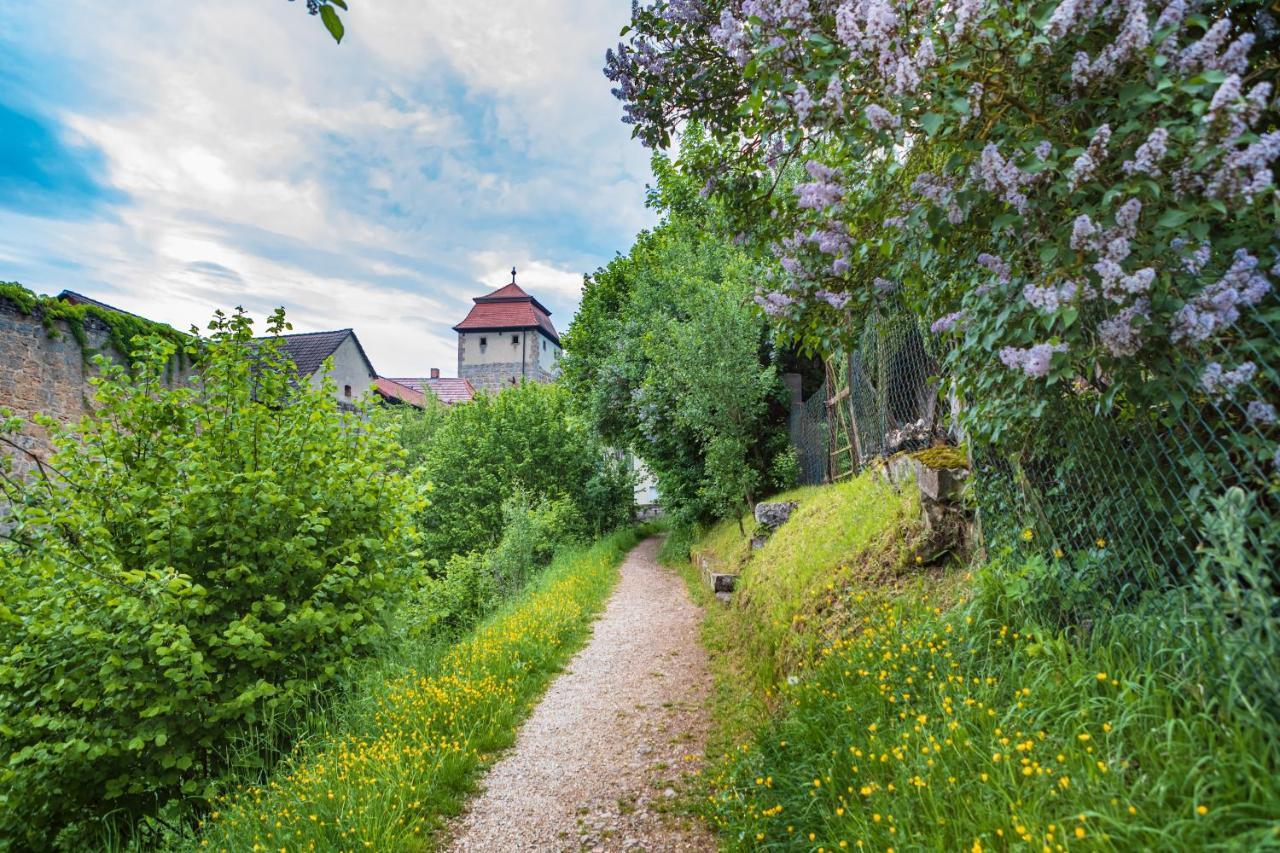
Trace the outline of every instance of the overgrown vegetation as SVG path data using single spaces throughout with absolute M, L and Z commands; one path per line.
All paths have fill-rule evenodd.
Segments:
M 270 780 L 236 789 L 219 804 L 199 839 L 214 849 L 421 849 L 444 816 L 455 812 L 473 776 L 495 752 L 513 743 L 516 729 L 546 684 L 586 637 L 589 626 L 616 580 L 618 563 L 641 534 L 633 529 L 609 536 L 590 548 L 566 551 L 529 589 L 453 647 L 409 643 L 401 647 L 398 658 L 367 675 L 355 700 L 316 729 Z
M 1254 508 L 1240 489 L 1220 500 L 1206 523 L 1214 543 L 1202 554 L 1202 570 L 1216 582 L 1149 596 L 1138 606 L 1088 625 L 1063 628 L 1026 588 L 1041 581 L 1036 552 L 1008 550 L 974 571 L 914 568 L 914 560 L 892 545 L 902 498 L 889 489 L 855 482 L 795 494 L 802 507 L 764 549 L 747 558 L 734 604 L 710 610 L 704 633 L 716 669 L 718 732 L 712 746 L 722 763 L 709 779 L 705 811 L 730 849 L 1005 849 L 1021 845 L 1059 849 L 1257 849 L 1280 843 L 1280 793 L 1272 667 L 1256 654 L 1273 641 L 1275 595 L 1258 582 L 1276 553 L 1276 542 L 1262 542 L 1245 521 Z M 700 543 L 720 555 L 744 554 L 735 524 L 724 524 Z M 783 536 L 794 522 L 794 542 L 836 541 L 857 518 L 865 531 L 822 554 L 787 546 Z
M 129 313 L 102 308 L 91 304 L 73 304 L 53 297 L 38 295 L 15 282 L 0 282 L 0 299 L 6 299 L 27 315 L 38 315 L 47 334 L 55 337 L 59 332 L 56 323 L 64 322 L 79 346 L 86 361 L 99 354 L 89 346 L 85 322 L 90 317 L 107 327 L 110 347 L 130 365 L 143 356 L 135 352 L 135 340 L 159 336 L 172 344 L 177 363 L 181 366 L 199 357 L 199 349 L 191 347 L 195 339 L 164 324 L 153 322 Z
M 632 498 L 629 475 L 621 459 L 604 451 L 572 410 L 569 394 L 559 385 L 525 383 L 495 395 L 481 394 L 468 405 L 453 408 L 424 440 L 421 472 L 434 485 L 430 513 L 423 518 L 424 547 L 431 558 L 442 562 L 453 556 L 491 547 L 501 533 L 503 503 L 522 490 L 531 501 L 563 501 L 561 523 L 577 535 L 597 535 L 629 520 Z
M 387 632 L 387 620 L 415 548 L 413 487 L 384 464 L 399 453 L 386 430 L 339 415 L 328 389 L 294 383 L 291 363 L 273 344 L 253 348 L 249 320 L 240 313 L 215 319 L 204 348 L 200 383 L 169 385 L 163 375 L 175 349 L 166 337 L 139 341 L 133 373 L 100 356 L 95 412 L 73 427 L 42 419 L 56 450 L 33 480 L 0 479 L 9 509 L 0 557 L 0 710 L 2 747 L 0 832 L 39 847 L 108 810 L 128 821 L 170 797 L 199 795 L 221 768 L 220 753 L 241 728 L 268 714 L 288 714 L 352 660 L 368 655 Z
M 648 203 L 663 214 L 663 222 L 651 232 L 641 233 L 628 255 L 618 257 L 587 280 L 581 307 L 566 336 L 565 379 L 603 439 L 642 458 L 656 476 L 664 508 L 681 526 L 739 513 L 761 494 L 794 485 L 798 470 L 785 435 L 787 396 L 778 375 L 782 355 L 773 348 L 763 321 L 750 304 L 751 288 L 764 269 L 731 241 L 714 236 L 720 214 L 664 158 L 653 160 L 657 183 Z

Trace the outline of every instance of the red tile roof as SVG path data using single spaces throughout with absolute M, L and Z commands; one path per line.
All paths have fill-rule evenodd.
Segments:
M 561 341 L 550 319 L 550 311 L 513 282 L 492 293 L 472 299 L 475 304 L 464 320 L 452 328 L 456 331 L 498 331 L 532 329 L 539 329 L 558 345 Z
M 392 381 L 421 393 L 429 391 L 438 399 L 447 405 L 452 405 L 459 402 L 467 402 L 474 398 L 475 390 L 468 380 L 461 378 L 397 378 Z
M 420 408 L 425 408 L 426 401 L 421 389 L 415 389 L 395 380 L 377 376 L 374 383 L 374 390 L 382 397 L 390 401 L 396 401 L 404 403 Z

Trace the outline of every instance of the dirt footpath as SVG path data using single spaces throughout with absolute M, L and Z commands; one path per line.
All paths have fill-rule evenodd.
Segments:
M 700 767 L 708 724 L 705 702 L 710 682 L 705 653 L 697 638 L 700 611 L 690 600 L 683 580 L 655 560 L 660 540 L 652 537 L 639 545 L 623 560 L 620 582 L 594 628 L 594 637 L 555 681 L 519 733 L 515 746 L 488 773 L 482 782 L 484 791 L 452 825 L 448 849 L 456 851 L 715 850 L 714 839 L 699 822 L 673 810 L 687 783 L 686 777 Z

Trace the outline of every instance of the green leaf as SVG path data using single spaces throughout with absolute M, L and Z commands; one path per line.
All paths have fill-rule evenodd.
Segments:
M 930 138 L 935 134 L 941 125 L 944 117 L 940 114 L 932 112 L 927 112 L 920 119 L 920 124 Z
M 329 2 L 343 9 L 344 10 L 348 10 L 348 8 L 346 0 L 329 0 Z
M 1165 228 L 1175 228 L 1180 226 L 1190 219 L 1191 215 L 1187 212 L 1183 210 L 1175 208 L 1170 208 L 1164 212 L 1156 224 Z
M 320 15 L 326 28 L 337 43 L 340 43 L 344 35 L 344 27 L 337 13 L 328 5 L 320 6 Z

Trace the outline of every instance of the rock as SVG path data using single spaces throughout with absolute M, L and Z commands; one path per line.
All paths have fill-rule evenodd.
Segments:
M 787 521 L 798 504 L 792 500 L 785 502 L 761 502 L 756 505 L 754 515 L 756 523 L 771 530 L 778 528 Z
M 926 424 L 924 420 L 920 419 L 899 429 L 890 430 L 885 436 L 885 455 L 891 455 L 900 451 L 921 449 L 931 444 L 931 430 Z
M 677 795 L 674 789 L 668 786 L 663 792 L 663 796 L 667 798 L 673 798 Z
M 968 473 L 966 469 L 958 468 L 935 469 L 917 463 L 916 468 L 917 481 L 922 495 L 926 499 L 936 501 L 949 501 L 958 498 Z

